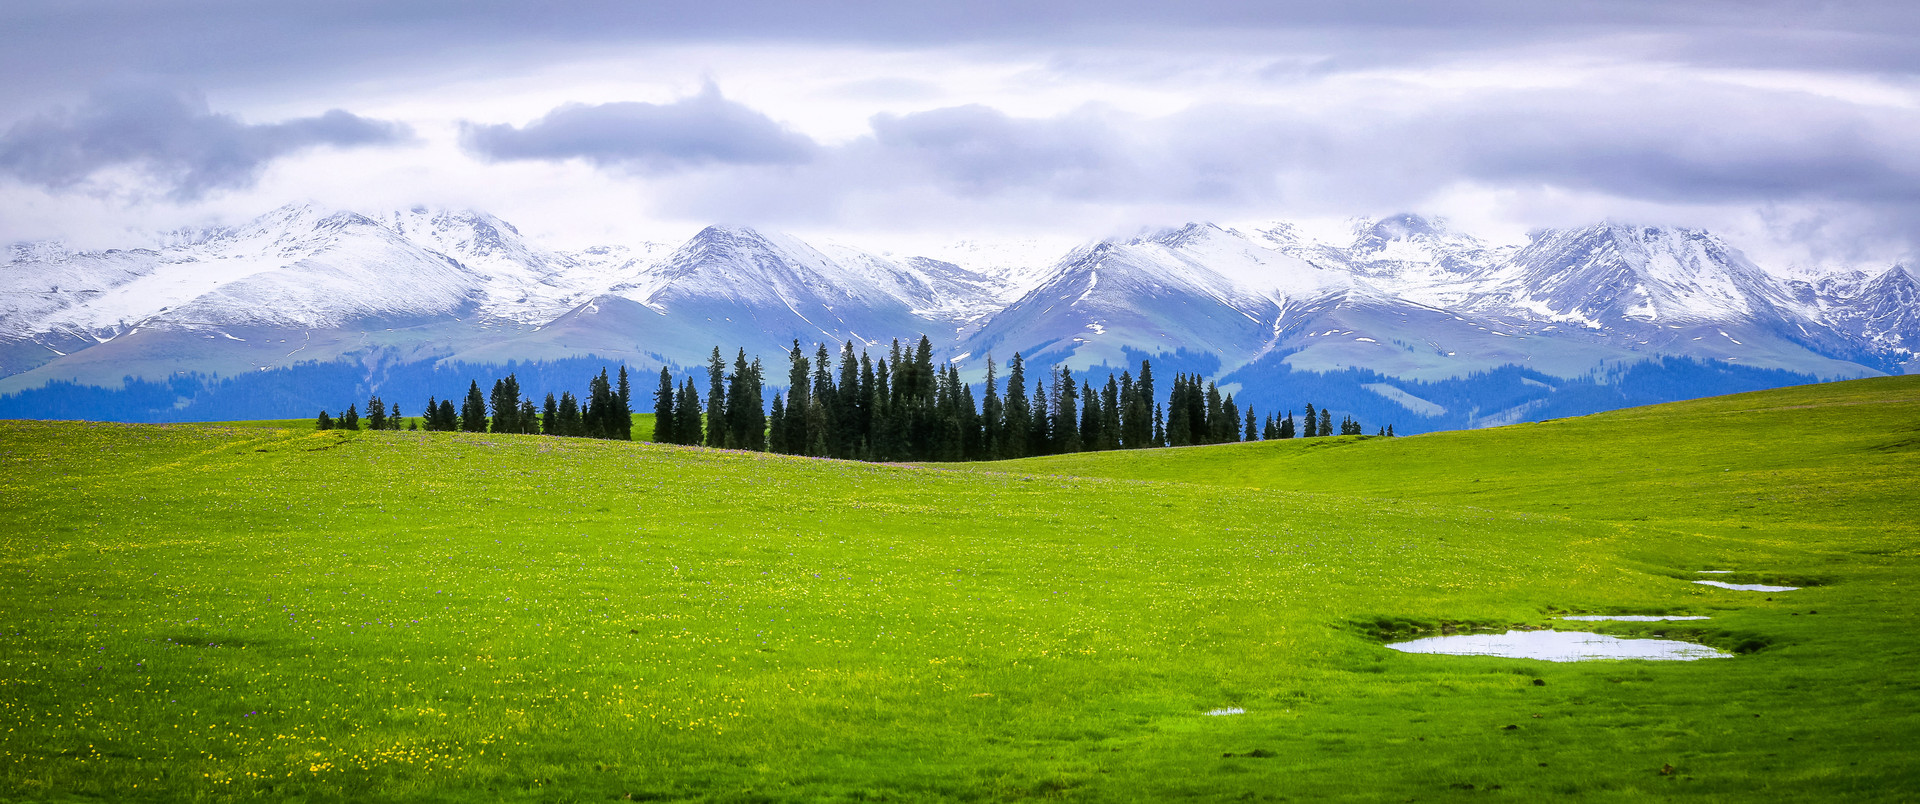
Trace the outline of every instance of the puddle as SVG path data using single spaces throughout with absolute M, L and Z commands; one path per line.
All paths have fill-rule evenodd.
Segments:
M 1674 621 L 1706 620 L 1711 618 L 1704 616 L 1660 616 L 1638 615 L 1581 615 L 1560 617 L 1561 620 L 1576 621 L 1613 621 L 1636 622 Z
M 1236 707 L 1231 707 L 1227 708 L 1216 709 L 1203 713 L 1208 716 L 1223 716 L 1244 714 L 1246 710 Z
M 1756 584 L 1732 584 L 1718 581 L 1704 580 L 1697 580 L 1692 583 L 1733 590 L 1746 591 L 1774 592 L 1795 591 L 1801 587 L 1779 586 Z
M 1731 574 L 1735 571 L 1725 570 L 1699 570 L 1696 574 Z
M 1682 641 L 1649 639 L 1627 639 L 1592 633 L 1545 630 L 1541 631 L 1509 631 L 1503 634 L 1476 634 L 1433 637 L 1386 645 L 1392 649 L 1412 653 L 1495 656 L 1565 662 L 1620 659 L 1685 660 L 1731 656 L 1707 646 Z

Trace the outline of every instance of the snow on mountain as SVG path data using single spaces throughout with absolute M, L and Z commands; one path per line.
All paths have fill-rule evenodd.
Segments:
M 1326 371 L 1362 366 L 1392 377 L 1434 380 L 1515 365 L 1563 378 L 1658 356 L 1685 356 L 1832 378 L 1913 366 L 1920 343 L 1920 287 L 1905 268 L 1777 280 L 1712 233 L 1617 223 L 1537 232 L 1525 246 L 1492 246 L 1431 219 L 1408 215 L 1356 221 L 1342 242 L 1317 242 L 1283 221 L 1235 229 L 1199 222 L 1061 249 L 1040 239 L 995 243 L 973 241 L 896 253 L 739 227 L 711 226 L 678 246 L 642 243 L 563 251 L 542 247 L 508 223 L 483 212 L 413 208 L 366 215 L 296 203 L 237 226 L 168 232 L 155 248 L 76 253 L 51 243 L 14 246 L 0 263 L 0 372 L 6 388 L 81 374 L 59 367 L 89 364 L 88 377 L 171 373 L 192 353 L 196 370 L 249 370 L 377 348 L 478 363 L 593 355 L 648 366 L 701 363 L 714 345 L 772 357 L 795 341 L 877 343 L 924 334 L 970 361 L 1017 352 L 1074 366 L 1131 364 L 1141 355 L 1184 354 L 1188 369 L 1224 373 L 1246 366 Z M 1383 398 L 1406 401 L 1383 385 Z
M 1587 325 L 1640 327 L 1778 317 L 1789 304 L 1786 294 L 1770 276 L 1714 235 L 1698 230 L 1605 223 L 1585 228 L 1541 231 L 1500 268 L 1498 303 L 1547 319 Z
M 1077 249 L 1058 262 L 1044 282 L 998 314 L 964 345 L 966 354 L 1040 353 L 1079 366 L 1130 363 L 1129 350 L 1150 353 L 1185 350 L 1232 355 L 1240 360 L 1259 353 L 1271 344 L 1286 303 L 1338 295 L 1351 291 L 1356 285 L 1350 276 L 1322 269 L 1257 243 L 1240 232 L 1208 224 L 1191 224 L 1124 240 L 1112 239 Z

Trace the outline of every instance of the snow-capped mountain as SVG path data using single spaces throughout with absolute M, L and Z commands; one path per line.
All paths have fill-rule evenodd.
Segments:
M 486 212 L 416 208 L 365 214 L 298 203 L 238 226 L 169 232 L 150 248 L 78 253 L 47 243 L 14 245 L 0 264 L 0 395 L 38 387 L 54 379 L 113 386 L 122 377 L 244 373 L 347 360 L 370 367 L 404 361 L 483 365 L 595 355 L 646 370 L 699 364 L 715 346 L 776 359 L 793 341 L 874 344 L 926 334 L 970 372 L 1014 352 L 1075 367 L 1132 365 L 1146 355 L 1256 388 L 1261 375 L 1362 370 L 1408 382 L 1435 382 L 1514 368 L 1542 378 L 1581 378 L 1659 358 L 1682 357 L 1809 378 L 1837 378 L 1920 367 L 1920 282 L 1904 267 L 1778 279 L 1710 232 L 1612 223 L 1535 233 L 1527 244 L 1495 247 L 1436 220 L 1407 215 L 1356 221 L 1343 242 L 1317 242 L 1282 221 L 1237 229 L 1199 223 L 1092 242 L 1055 254 L 1034 240 L 997 244 L 974 240 L 903 255 L 735 226 L 710 226 L 677 246 L 641 242 L 571 251 L 546 248 Z M 1422 416 L 1442 407 L 1383 380 L 1366 390 Z

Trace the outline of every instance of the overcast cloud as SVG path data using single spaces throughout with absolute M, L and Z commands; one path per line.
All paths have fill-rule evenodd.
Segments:
M 321 145 L 343 147 L 390 144 L 405 140 L 410 134 L 406 125 L 367 119 L 334 108 L 318 116 L 250 126 L 231 115 L 210 112 L 205 100 L 197 95 L 148 87 L 97 91 L 77 108 L 54 110 L 17 122 L 0 137 L 0 171 L 32 184 L 54 189 L 74 188 L 105 169 L 132 167 L 152 182 L 152 187 L 177 200 L 194 200 L 213 190 L 250 186 L 266 164 L 278 157 Z
M 74 235 L 130 221 L 240 219 L 303 196 L 349 207 L 421 202 L 485 207 L 536 233 L 568 239 L 671 236 L 717 220 L 856 237 L 910 232 L 935 237 L 1052 233 L 1081 238 L 1129 225 L 1422 212 L 1508 233 L 1610 218 L 1722 228 L 1748 248 L 1800 261 L 1910 258 L 1920 235 L 1920 6 L 1902 2 L 1270 2 L 1071 0 L 1030 4 L 854 2 L 588 2 L 551 6 L 496 2 L 278 4 L 27 1 L 0 11 L 0 240 Z

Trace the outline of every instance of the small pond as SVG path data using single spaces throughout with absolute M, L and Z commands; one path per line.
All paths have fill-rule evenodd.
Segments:
M 1733 590 L 1744 591 L 1773 592 L 1795 591 L 1800 587 L 1766 585 L 1760 584 L 1737 584 L 1708 580 L 1697 580 L 1692 583 Z
M 1673 660 L 1681 661 L 1732 656 L 1707 646 L 1674 640 L 1654 639 L 1629 639 L 1591 633 L 1543 630 L 1539 631 L 1509 631 L 1503 634 L 1474 634 L 1433 637 L 1386 645 L 1392 649 L 1410 653 L 1495 656 L 1565 662 L 1622 659 Z
M 1580 615 L 1562 617 L 1558 619 L 1570 621 L 1612 621 L 1635 622 L 1677 621 L 1707 620 L 1711 618 L 1706 616 L 1636 615 Z

